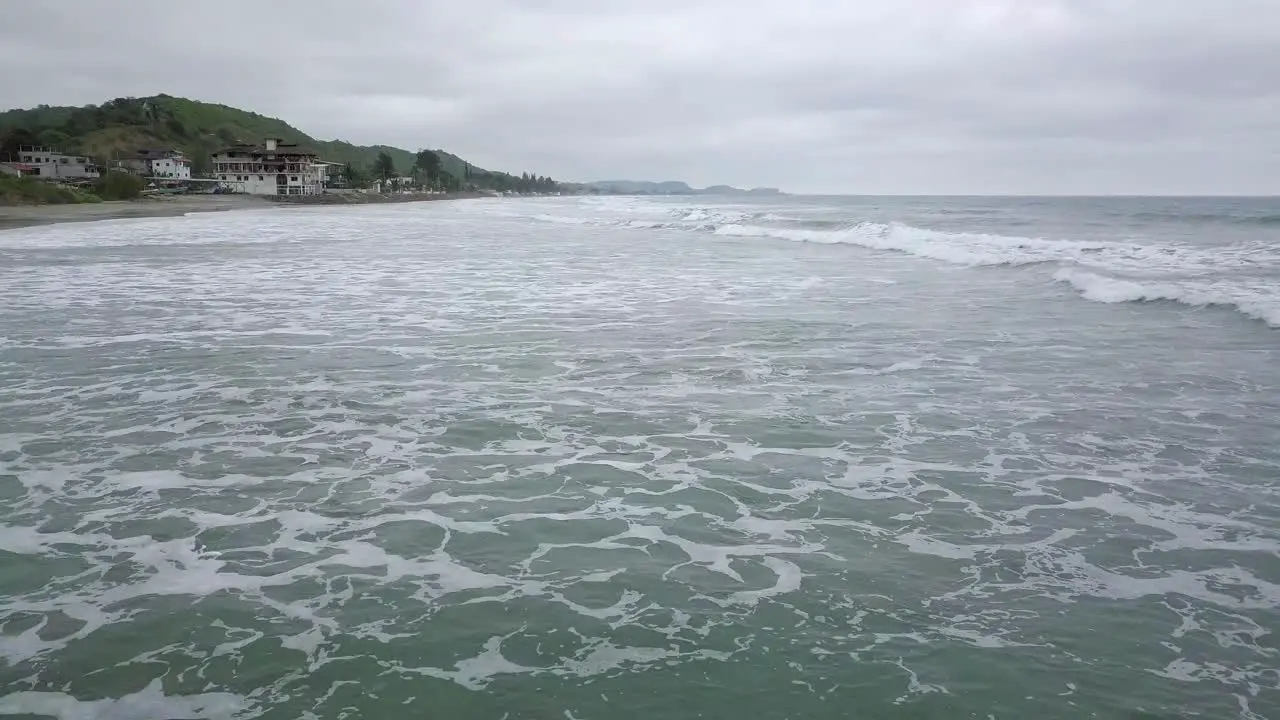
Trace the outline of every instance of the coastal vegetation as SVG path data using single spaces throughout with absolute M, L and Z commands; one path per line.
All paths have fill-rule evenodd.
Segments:
M 380 152 L 375 161 L 373 167 L 373 175 L 383 180 L 388 180 L 396 175 L 394 161 L 388 153 L 384 152 Z
M 75 188 L 41 181 L 31 177 L 0 176 L 0 204 L 15 205 L 73 204 L 91 202 L 101 202 L 101 196 Z
M 421 186 L 442 189 L 483 189 L 518 192 L 555 192 L 561 186 L 553 180 L 526 173 L 518 175 L 478 168 L 459 157 L 439 149 L 414 151 L 384 145 L 360 146 L 340 140 L 320 141 L 279 119 L 232 107 L 161 94 L 143 98 L 119 98 L 96 105 L 79 107 L 42 105 L 35 108 L 0 111 L 0 162 L 17 154 L 18 146 L 51 146 L 65 152 L 89 156 L 110 168 L 112 160 L 142 148 L 177 149 L 190 158 L 195 176 L 210 172 L 210 156 L 215 150 L 236 143 L 257 143 L 268 137 L 279 137 L 315 150 L 323 160 L 344 165 L 344 178 L 350 187 L 368 187 L 372 180 L 408 177 L 422 182 Z
M 78 107 L 46 105 L 0 112 L 0 162 L 13 158 L 23 146 L 44 146 L 92 158 L 104 167 L 115 167 L 113 161 L 143 148 L 178 150 L 190 159 L 194 177 L 210 173 L 212 152 L 235 143 L 260 143 L 264 138 L 277 137 L 315 151 L 324 161 L 340 164 L 339 176 L 344 187 L 359 189 L 375 187 L 414 188 L 444 191 L 486 190 L 507 193 L 636 194 L 657 195 L 777 195 L 779 191 L 772 188 L 741 189 L 722 185 L 699 189 L 680 181 L 648 182 L 621 180 L 565 184 L 535 173 L 514 174 L 480 168 L 455 155 L 439 149 L 408 150 L 384 145 L 360 146 L 340 140 L 320 141 L 279 119 L 232 107 L 161 94 L 143 98 L 119 98 L 96 105 Z M 106 188 L 101 182 L 93 194 L 80 190 L 36 190 L 32 184 L 7 181 L 1 199 L 26 198 L 22 202 L 84 202 L 91 196 L 112 199 L 137 196 L 143 187 L 131 188 L 114 178 Z
M 146 186 L 143 180 L 132 174 L 120 171 L 108 171 L 101 176 L 95 184 L 95 192 L 98 197 L 104 200 L 127 200 L 139 198 Z
M 30 205 L 96 203 L 105 200 L 131 200 L 141 196 L 146 184 L 141 179 L 126 172 L 112 171 L 106 173 L 93 184 L 91 193 L 86 187 L 44 182 L 31 176 L 0 176 L 0 204 L 11 205 Z

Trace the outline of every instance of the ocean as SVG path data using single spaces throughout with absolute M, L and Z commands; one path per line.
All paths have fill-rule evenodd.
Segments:
M 31 718 L 516 718 L 578 720 L 884 718 L 1280 718 L 1280 199 L 1190 198 L 512 197 L 440 203 L 272 209 L 0 230 L 0 716 Z

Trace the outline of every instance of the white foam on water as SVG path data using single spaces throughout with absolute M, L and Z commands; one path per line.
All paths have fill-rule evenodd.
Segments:
M 582 225 L 590 223 L 590 219 L 583 217 L 577 217 L 546 214 L 540 214 L 533 217 L 537 221 L 574 225 Z
M 1064 241 L 970 233 L 954 233 L 928 230 L 897 223 L 886 224 L 862 222 L 841 230 L 819 230 L 729 223 L 717 227 L 714 232 L 719 235 L 741 237 L 767 237 L 799 242 L 855 245 L 871 249 L 896 251 L 958 265 L 975 266 L 1021 265 L 1084 258 L 1090 253 L 1115 247 L 1112 243 Z
M 442 672 L 437 675 L 454 681 L 466 688 L 474 690 L 482 689 L 500 675 L 528 673 L 538 669 L 511 662 L 502 655 L 502 642 L 511 636 L 494 636 L 485 642 L 482 652 L 475 656 L 458 662 L 452 672 Z
M 1280 253 L 1264 244 L 1228 246 L 1208 251 L 1161 242 L 1087 241 L 931 230 L 896 222 L 851 222 L 840 229 L 803 228 L 804 220 L 771 212 L 746 212 L 739 206 L 667 206 L 641 198 L 599 198 L 571 205 L 587 215 L 524 214 L 542 221 L 634 229 L 672 229 L 707 232 L 726 237 L 769 238 L 808 243 L 853 245 L 879 251 L 892 251 L 966 267 L 1025 266 L 1045 263 L 1063 266 L 1054 278 L 1075 286 L 1086 299 L 1104 303 L 1170 301 L 1198 307 L 1227 306 L 1273 327 L 1280 327 L 1280 271 L 1252 282 L 1241 279 L 1237 270 L 1254 271 L 1259 267 L 1280 268 Z M 631 219 L 636 215 L 666 214 L 664 221 Z
M 1213 252 L 1170 245 L 1099 241 L 1082 241 L 934 231 L 902 224 L 861 222 L 839 230 L 822 230 L 730 223 L 717 226 L 713 232 L 723 236 L 776 238 L 797 242 L 855 245 L 875 250 L 894 251 L 956 265 L 973 267 L 1020 266 L 1048 263 L 1063 265 L 1054 278 L 1074 285 L 1086 299 L 1107 303 L 1167 300 L 1193 306 L 1226 306 L 1274 327 L 1280 327 L 1280 256 L 1273 247 L 1228 247 Z M 1260 278 L 1253 274 L 1259 263 L 1271 267 L 1275 273 Z M 1107 277 L 1107 272 L 1131 274 L 1131 278 Z
M 762 559 L 762 563 L 777 575 L 777 581 L 774 586 L 765 589 L 734 592 L 729 598 L 729 602 L 738 604 L 755 605 L 763 599 L 780 596 L 800 590 L 803 578 L 803 572 L 793 563 L 780 558 L 767 556 Z
M 1280 327 L 1280 296 L 1274 283 L 1260 283 L 1256 286 L 1199 280 L 1172 279 L 1167 281 L 1114 277 L 1077 268 L 1062 268 L 1055 273 L 1054 279 L 1071 285 L 1089 300 L 1106 303 L 1170 301 L 1194 307 L 1224 306 L 1232 308 L 1249 317 L 1260 320 L 1272 327 Z
M 135 718 L 189 718 L 193 720 L 232 720 L 253 706 L 248 700 L 238 695 L 218 692 L 181 696 L 166 696 L 161 687 L 161 681 L 156 679 L 142 690 L 116 698 L 96 700 L 79 700 L 65 693 L 24 691 L 12 692 L 0 698 L 0 714 L 18 714 L 48 716 L 63 720 L 131 720 Z
M 0 612 L 40 623 L 0 634 L 0 656 L 37 678 L 112 633 L 198 617 L 210 634 L 163 647 L 139 629 L 135 662 L 162 662 L 166 650 L 189 652 L 197 674 L 214 668 L 201 652 L 270 657 L 287 675 L 252 699 L 261 705 L 309 694 L 308 678 L 366 663 L 387 683 L 420 675 L 517 695 L 526 682 L 557 692 L 591 679 L 697 662 L 749 662 L 793 643 L 797 665 L 778 665 L 778 684 L 889 662 L 903 668 L 888 696 L 943 692 L 923 661 L 901 658 L 902 646 L 947 649 L 980 663 L 1010 652 L 1050 652 L 1062 617 L 1087 620 L 1099 608 L 1164 607 L 1169 642 L 1189 638 L 1206 657 L 1158 655 L 1161 682 L 1202 682 L 1207 691 L 1273 690 L 1275 655 L 1265 635 L 1280 593 L 1266 560 L 1280 552 L 1273 526 L 1274 468 L 1250 434 L 1268 430 L 1267 375 L 1225 351 L 1169 374 L 1133 349 L 1089 345 L 1091 338 L 1020 336 L 1020 343 L 950 319 L 944 337 L 834 300 L 909 299 L 917 263 L 905 257 L 858 257 L 868 276 L 841 277 L 791 246 L 710 238 L 716 227 L 790 222 L 745 210 L 624 200 L 538 202 L 316 214 L 298 226 L 306 248 L 187 248 L 180 256 L 199 269 L 173 278 L 138 261 L 26 268 L 0 289 L 5 349 L 30 354 L 0 366 L 1 451 L 8 522 L 0 526 L 0 548 L 50 579 L 5 595 Z M 1208 262 L 1188 250 L 1161 265 L 1131 245 L 1031 241 L 855 228 L 885 249 L 970 267 L 1048 263 L 1094 274 L 1102 263 L 1138 283 L 1164 283 L 1175 264 Z M 55 716 L 104 715 L 110 705 L 79 705 L 57 685 L 18 698 Z M 251 233 L 257 221 L 226 215 L 223 233 Z M 118 715 L 182 716 L 185 706 L 138 713 L 135 698 Z M 1096 657 L 1084 642 L 1076 669 L 1087 676 Z M 424 645 L 446 635 L 450 652 L 428 657 Z M 1021 373 L 1024 356 L 1044 366 Z

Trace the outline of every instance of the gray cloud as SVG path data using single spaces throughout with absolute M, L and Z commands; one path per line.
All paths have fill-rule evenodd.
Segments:
M 196 3 L 61 1 L 0 3 L 0 105 L 96 103 L 111 97 L 162 92 L 231 104 L 282 117 L 312 134 L 364 143 L 444 147 L 486 166 L 583 180 L 616 177 L 780 185 L 793 191 L 913 193 L 1279 193 L 1280 7 L 1272 0 L 910 0 L 852 3 L 834 0 L 652 0 L 642 3 L 494 0 L 448 3 L 298 1 Z

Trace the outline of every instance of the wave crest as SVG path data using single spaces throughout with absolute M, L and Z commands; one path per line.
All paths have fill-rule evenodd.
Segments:
M 660 229 L 711 233 L 721 237 L 770 238 L 794 242 L 852 245 L 879 251 L 891 251 L 965 267 L 1026 266 L 1051 263 L 1059 268 L 1053 279 L 1070 284 L 1086 299 L 1103 303 L 1171 301 L 1194 307 L 1227 306 L 1273 327 L 1280 327 L 1280 284 L 1273 269 L 1280 266 L 1280 254 L 1268 244 L 1255 242 L 1206 248 L 1169 243 L 1146 243 L 1119 241 L 1086 241 L 933 230 L 900 223 L 788 217 L 772 211 L 734 207 L 694 206 L 665 207 L 633 200 L 621 206 L 627 212 L 593 217 L 534 216 L 536 220 L 635 229 Z M 1244 218 L 1226 215 L 1214 218 L 1263 224 L 1280 221 L 1280 216 L 1263 215 Z
M 971 233 L 959 233 L 929 230 L 899 223 L 860 222 L 839 230 L 819 230 L 747 225 L 732 223 L 719 226 L 713 231 L 719 235 L 746 237 L 770 237 L 792 241 L 831 244 L 850 244 L 878 250 L 896 251 L 958 265 L 975 266 L 1023 265 L 1074 259 L 1114 247 L 1108 243 L 1090 243 Z
M 1071 285 L 1086 299 L 1103 303 L 1170 301 L 1194 307 L 1208 307 L 1217 306 L 1230 307 L 1247 316 L 1262 321 L 1272 327 L 1280 327 L 1280 303 L 1258 292 L 1236 287 L 1225 287 L 1204 282 L 1165 280 L 1161 281 L 1114 277 L 1077 268 L 1062 268 L 1055 273 L 1054 279 Z

